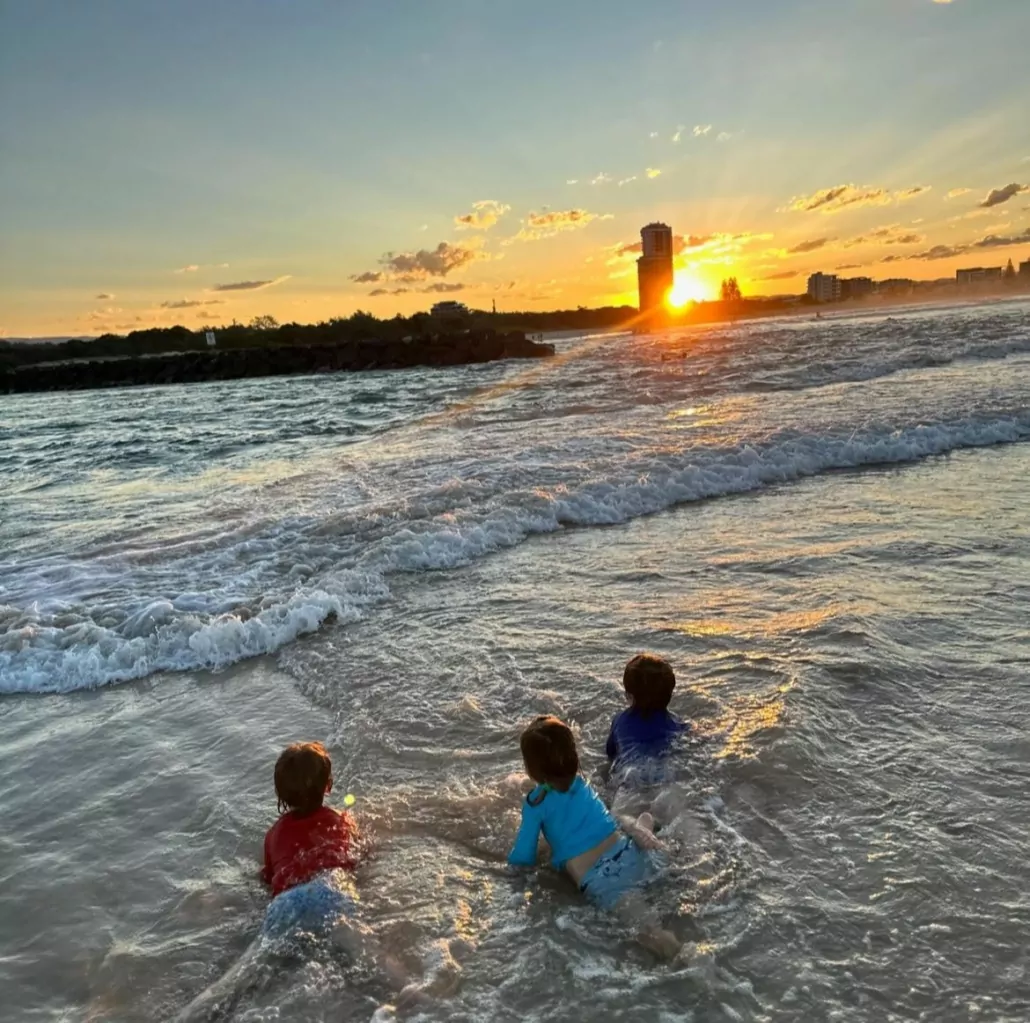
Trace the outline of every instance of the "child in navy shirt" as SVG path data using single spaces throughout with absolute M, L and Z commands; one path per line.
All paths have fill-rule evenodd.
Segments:
M 606 746 L 606 753 L 612 768 L 625 767 L 648 760 L 659 760 L 669 753 L 678 737 L 690 730 L 690 726 L 673 715 L 667 710 L 675 685 L 675 675 L 669 663 L 655 654 L 643 653 L 631 658 L 624 670 L 623 684 L 630 706 L 614 718 Z

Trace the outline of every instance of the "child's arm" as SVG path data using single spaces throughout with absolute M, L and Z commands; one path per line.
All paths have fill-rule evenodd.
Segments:
M 263 845 L 263 861 L 259 876 L 264 883 L 270 886 L 272 881 L 271 874 L 269 848 L 269 840 L 271 832 L 269 831 L 265 837 Z
M 542 823 L 542 819 L 537 809 L 531 806 L 528 801 L 524 799 L 522 807 L 522 818 L 519 830 L 513 847 L 508 857 L 508 864 L 519 866 L 532 866 L 536 864 L 538 848 L 538 841 Z
M 606 754 L 607 758 L 611 763 L 616 757 L 618 752 L 615 733 L 615 720 L 613 719 L 606 745 Z

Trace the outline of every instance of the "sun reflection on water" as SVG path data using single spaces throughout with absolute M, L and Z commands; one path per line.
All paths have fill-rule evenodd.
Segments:
M 783 721 L 786 707 L 785 695 L 795 688 L 796 683 L 792 678 L 770 693 L 742 698 L 722 716 L 716 727 L 717 732 L 726 732 L 726 737 L 722 747 L 714 755 L 716 759 L 736 758 L 741 759 L 752 759 L 758 755 L 758 750 L 752 741 L 761 733 L 766 733 L 780 726 Z

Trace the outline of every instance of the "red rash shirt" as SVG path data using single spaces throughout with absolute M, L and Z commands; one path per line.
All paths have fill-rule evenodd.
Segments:
M 306 882 L 320 872 L 337 868 L 356 869 L 358 856 L 351 846 L 358 835 L 356 825 L 350 814 L 324 806 L 312 813 L 299 815 L 292 811 L 283 814 L 267 833 L 264 842 L 264 863 L 262 878 L 271 886 L 273 897 L 288 889 Z

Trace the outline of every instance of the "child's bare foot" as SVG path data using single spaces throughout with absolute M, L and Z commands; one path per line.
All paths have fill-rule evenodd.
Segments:
M 635 819 L 626 817 L 619 820 L 620 825 L 624 831 L 640 849 L 647 851 L 660 850 L 664 848 L 663 844 L 654 834 L 652 829 L 654 824 L 653 818 L 648 812 Z
M 669 931 L 656 927 L 649 927 L 638 932 L 637 938 L 643 946 L 665 960 L 670 961 L 674 960 L 680 952 L 682 946 L 680 941 Z
M 429 997 L 438 998 L 447 997 L 455 991 L 460 981 L 461 968 L 453 957 L 451 945 L 443 938 L 434 943 L 430 952 L 426 959 L 426 981 L 422 986 L 423 990 Z

